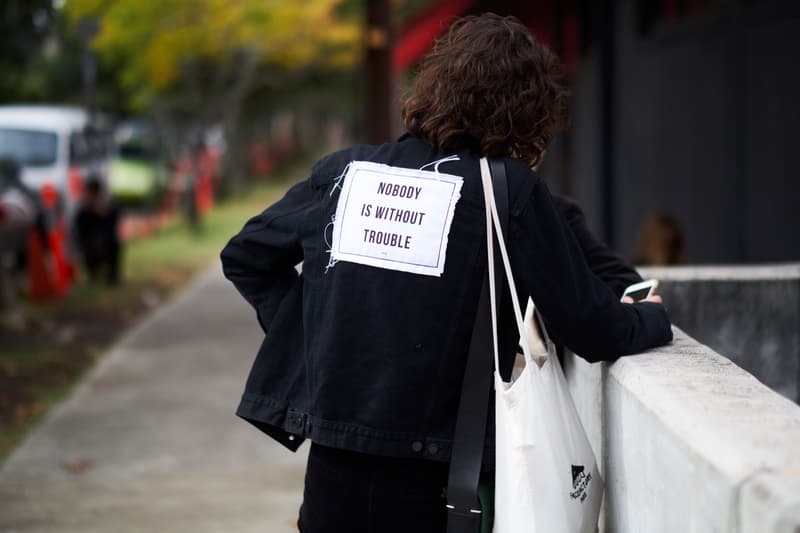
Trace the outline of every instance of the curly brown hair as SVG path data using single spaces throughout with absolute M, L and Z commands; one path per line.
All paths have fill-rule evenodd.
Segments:
M 564 85 L 560 63 L 556 55 L 536 40 L 527 27 L 514 17 L 503 17 L 488 13 L 478 16 L 466 16 L 455 21 L 444 36 L 437 40 L 432 50 L 422 61 L 413 86 L 404 103 L 402 113 L 405 126 L 409 133 L 420 137 L 442 151 L 456 151 L 463 148 L 473 149 L 488 157 L 510 156 L 522 159 L 532 166 L 536 166 L 556 132 L 567 125 L 566 114 L 568 91 Z

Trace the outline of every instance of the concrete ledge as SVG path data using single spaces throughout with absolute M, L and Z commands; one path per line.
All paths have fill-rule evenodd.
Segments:
M 622 358 L 612 365 L 591 365 L 568 353 L 563 364 L 573 393 L 606 478 L 605 531 L 623 533 L 687 531 L 733 533 L 800 531 L 800 407 L 770 390 L 742 369 L 675 328 L 674 343 L 636 356 Z
M 794 263 L 784 263 L 782 264 L 735 265 L 703 265 L 656 267 L 640 267 L 638 270 L 643 277 L 669 281 L 701 281 L 705 280 L 724 281 L 768 281 L 800 279 L 800 264 Z
M 700 341 L 746 370 L 769 387 L 790 399 L 800 403 L 800 263 L 772 265 L 656 267 L 640 269 L 642 276 L 660 279 L 660 290 L 673 323 Z

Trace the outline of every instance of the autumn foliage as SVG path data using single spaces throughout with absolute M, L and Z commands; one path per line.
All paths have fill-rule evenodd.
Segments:
M 252 56 L 258 65 L 266 65 L 285 71 L 293 71 L 314 69 L 337 70 L 352 68 L 358 62 L 360 27 L 358 18 L 341 15 L 340 0 L 306 0 L 299 2 L 284 0 L 165 0 L 156 2 L 136 0 L 68 0 L 64 7 L 69 20 L 76 25 L 82 20 L 93 18 L 99 22 L 99 31 L 91 44 L 102 59 L 117 65 L 119 81 L 139 108 L 145 108 L 160 94 L 171 89 L 179 82 L 188 64 L 199 63 L 223 66 L 242 54 Z

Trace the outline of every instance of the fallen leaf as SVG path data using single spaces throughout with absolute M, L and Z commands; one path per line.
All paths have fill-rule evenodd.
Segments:
M 15 377 L 17 374 L 17 366 L 15 362 L 11 361 L 3 361 L 2 368 L 5 374 L 9 377 Z
M 65 470 L 73 474 L 82 474 L 92 467 L 92 462 L 84 458 L 76 458 L 67 462 L 62 465 Z
M 56 337 L 56 341 L 60 344 L 63 345 L 67 344 L 71 342 L 75 339 L 77 333 L 75 327 L 63 327 L 58 330 Z
M 32 417 L 41 413 L 44 409 L 44 405 L 38 401 L 26 404 L 22 404 L 15 406 L 13 415 L 16 422 L 21 423 Z

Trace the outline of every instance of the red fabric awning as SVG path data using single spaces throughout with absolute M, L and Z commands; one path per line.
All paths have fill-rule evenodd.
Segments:
M 445 32 L 453 19 L 466 14 L 491 11 L 503 15 L 514 15 L 532 30 L 537 40 L 560 54 L 568 72 L 575 68 L 578 59 L 580 46 L 580 23 L 574 6 L 570 1 L 560 10 L 556 9 L 556 2 L 564 0 L 529 0 L 521 4 L 514 0 L 440 0 L 406 24 L 393 49 L 392 65 L 395 72 L 402 72 L 414 67 L 431 48 L 436 38 Z M 709 0 L 689 0 L 694 3 L 706 2 Z
M 435 39 L 441 35 L 447 28 L 451 19 L 463 14 L 474 2 L 474 0 L 444 0 L 433 6 L 406 26 L 394 46 L 392 62 L 395 72 L 400 72 L 406 70 L 418 62 L 431 48 Z

